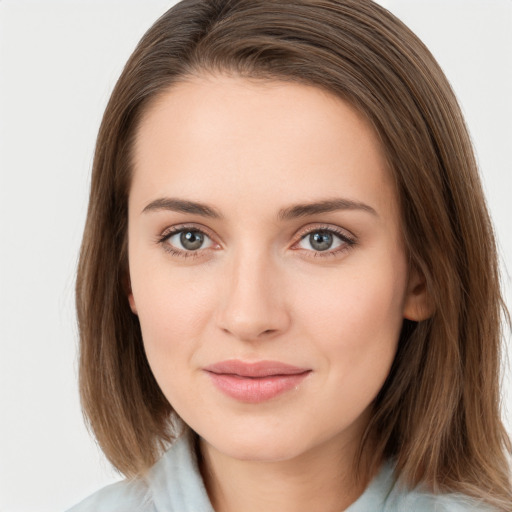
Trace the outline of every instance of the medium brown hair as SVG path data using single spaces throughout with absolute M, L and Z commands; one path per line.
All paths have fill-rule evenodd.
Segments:
M 78 270 L 76 294 L 80 337 L 80 387 L 83 409 L 101 447 L 114 466 L 130 477 L 143 473 L 172 441 L 175 413 L 156 383 L 145 356 L 138 318 L 130 310 L 127 295 L 127 203 L 130 186 L 132 148 L 139 122 L 151 101 L 181 80 L 206 73 L 229 73 L 248 78 L 290 81 L 317 86 L 343 99 L 362 112 L 378 134 L 396 184 L 401 210 L 403 234 L 411 264 L 423 275 L 434 312 L 430 319 L 417 323 L 405 321 L 392 369 L 373 406 L 373 414 L 361 444 L 377 439 L 372 452 L 373 468 L 387 458 L 395 459 L 397 473 L 410 487 L 422 481 L 435 492 L 456 491 L 485 500 L 505 511 L 512 500 L 508 459 L 511 444 L 500 419 L 499 382 L 502 302 L 495 242 L 467 129 L 453 91 L 436 61 L 416 36 L 387 10 L 368 0 L 184 0 L 165 13 L 145 34 L 124 68 L 110 99 L 99 132 L 93 167 L 90 200 Z

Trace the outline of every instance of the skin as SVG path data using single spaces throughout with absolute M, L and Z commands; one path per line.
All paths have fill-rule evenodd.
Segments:
M 129 200 L 129 238 L 130 304 L 133 312 L 139 316 L 147 357 L 158 384 L 178 414 L 199 435 L 203 460 L 202 473 L 215 511 L 340 511 L 361 495 L 368 480 L 357 483 L 350 469 L 358 443 L 370 413 L 370 404 L 382 386 L 392 363 L 403 318 L 420 320 L 426 307 L 421 278 L 409 271 L 402 241 L 397 195 L 376 136 L 365 119 L 344 101 L 315 87 L 291 83 L 250 80 L 228 75 L 195 76 L 170 88 L 149 107 L 139 126 L 134 154 L 134 171 Z M 206 365 L 231 359 L 246 361 L 275 360 L 311 370 L 299 386 L 262 403 L 243 403 L 220 392 L 203 369 Z M 294 205 L 336 199 L 365 204 L 367 208 L 346 208 L 282 219 L 277 213 Z M 165 208 L 162 197 L 205 203 L 222 215 L 217 218 Z M 187 251 L 177 235 L 163 239 L 171 227 L 184 228 L 205 232 L 201 248 Z M 308 235 L 321 229 L 336 230 L 352 244 L 332 234 L 332 248 L 321 252 Z

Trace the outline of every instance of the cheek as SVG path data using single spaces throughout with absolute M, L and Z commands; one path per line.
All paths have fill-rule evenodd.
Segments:
M 316 293 L 307 294 L 301 304 L 302 322 L 299 328 L 305 339 L 314 342 L 314 349 L 319 356 L 319 373 L 322 377 L 315 400 L 309 407 L 311 416 L 320 417 L 327 410 L 329 414 L 325 419 L 319 435 L 328 435 L 331 430 L 341 429 L 358 424 L 358 417 L 364 423 L 364 414 L 382 387 L 388 375 L 395 356 L 399 335 L 403 321 L 402 308 L 405 286 L 405 271 L 394 273 L 389 267 L 385 273 L 382 268 L 372 270 L 368 267 L 360 275 L 353 269 L 337 279 L 328 280 L 322 287 L 315 286 Z
M 215 289 L 206 283 L 199 286 L 193 275 L 186 272 L 172 272 L 166 267 L 157 272 L 140 270 L 134 263 L 132 271 L 132 287 L 141 328 L 144 345 L 148 360 L 157 380 L 163 388 L 166 382 L 171 382 L 169 375 L 179 371 L 184 361 L 189 361 L 201 342 L 201 336 L 211 316 L 214 305 Z
M 398 257 L 398 263 L 380 266 L 365 266 L 360 273 L 356 268 L 350 268 L 336 276 L 331 275 L 323 282 L 317 280 L 311 293 L 302 295 L 303 299 L 300 303 L 301 313 L 297 314 L 297 318 L 303 318 L 300 327 L 307 339 L 315 340 L 316 347 L 324 356 L 326 365 L 330 367 L 329 376 L 341 379 L 355 379 L 352 384 L 383 380 L 386 376 L 395 354 L 403 319 L 403 305 L 406 282 L 406 266 Z

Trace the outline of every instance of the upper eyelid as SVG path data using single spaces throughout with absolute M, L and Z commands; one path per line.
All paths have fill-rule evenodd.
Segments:
M 318 225 L 306 227 L 297 230 L 295 235 L 301 238 L 308 235 L 309 233 L 319 231 L 329 231 L 341 235 L 346 235 L 347 238 L 354 239 L 356 238 L 354 234 L 342 227 L 319 223 Z M 185 223 L 167 227 L 161 232 L 160 237 L 166 237 L 188 229 L 192 230 L 196 230 L 212 238 L 220 238 L 208 228 L 200 224 L 193 223 L 189 224 Z
M 192 223 L 194 224 L 181 224 L 170 226 L 164 229 L 159 236 L 160 240 L 166 239 L 175 234 L 188 230 L 201 232 L 213 240 L 219 237 L 210 230 L 204 226 L 198 224 Z
M 321 224 L 309 229 L 299 230 L 299 241 L 306 237 L 311 233 L 319 231 L 327 231 L 332 233 L 340 237 L 340 238 L 349 240 L 353 243 L 356 243 L 357 238 L 353 233 L 344 228 L 337 226 Z
M 308 225 L 296 231 L 294 235 L 295 240 L 290 247 L 292 248 L 299 243 L 311 233 L 322 231 L 327 231 L 332 233 L 337 236 L 346 243 L 352 245 L 357 243 L 357 238 L 354 234 L 342 227 L 323 223 L 319 223 L 312 226 Z M 183 223 L 165 228 L 158 237 L 158 242 L 163 242 L 167 240 L 172 236 L 188 229 L 200 232 L 208 237 L 214 244 L 223 245 L 216 240 L 221 239 L 204 225 L 193 223 Z M 200 249 L 191 252 L 199 253 L 203 250 L 210 250 L 211 248 Z

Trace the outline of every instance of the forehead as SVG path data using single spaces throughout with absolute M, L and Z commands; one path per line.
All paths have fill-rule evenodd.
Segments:
M 295 83 L 252 80 L 229 76 L 198 77 L 176 84 L 160 95 L 146 111 L 139 125 L 134 150 L 134 173 L 130 200 L 140 202 L 157 193 L 203 200 L 207 197 L 222 200 L 229 191 L 229 197 L 250 204 L 266 199 L 269 208 L 274 200 L 288 202 L 311 200 L 328 195 L 342 195 L 355 200 L 394 201 L 392 181 L 377 137 L 367 120 L 347 102 L 317 87 Z

